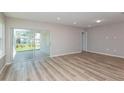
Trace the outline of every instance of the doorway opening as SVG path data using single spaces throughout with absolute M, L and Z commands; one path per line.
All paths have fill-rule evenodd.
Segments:
M 13 45 L 12 43 L 13 49 L 13 61 L 16 62 L 22 62 L 35 61 L 39 61 L 45 57 L 49 57 L 50 55 L 50 33 L 47 31 L 38 31 L 34 30 L 22 29 L 13 29 Z
M 83 32 L 81 33 L 82 37 L 82 41 L 81 39 L 82 43 L 82 52 L 86 51 L 85 52 L 87 51 L 87 32 Z

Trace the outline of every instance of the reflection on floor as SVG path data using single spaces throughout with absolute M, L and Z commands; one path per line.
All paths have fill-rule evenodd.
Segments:
M 13 80 L 17 81 L 24 80 L 124 80 L 124 59 L 118 58 L 102 55 L 97 54 L 93 53 L 88 53 L 84 52 L 84 53 L 75 54 L 51 58 L 47 58 L 40 60 L 42 61 L 28 62 L 22 62 L 14 63 L 6 69 L 6 70 L 2 76 L 1 74 L 1 80 Z
M 43 58 L 47 56 L 49 56 L 49 55 L 42 52 L 38 50 L 34 50 L 36 51 L 31 51 L 17 52 L 14 59 L 15 64 L 16 63 L 21 62 L 27 62 L 37 60 L 35 61 L 40 61 L 42 58 L 43 56 Z M 35 55 L 34 56 L 34 54 L 35 54 Z

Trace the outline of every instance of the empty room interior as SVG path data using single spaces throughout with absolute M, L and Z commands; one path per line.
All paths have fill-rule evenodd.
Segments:
M 124 79 L 124 20 L 124 12 L 0 12 L 0 80 L 3 81 L 123 81 Z

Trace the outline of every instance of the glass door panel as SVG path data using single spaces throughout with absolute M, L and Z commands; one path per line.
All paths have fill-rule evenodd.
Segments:
M 34 52 L 35 50 L 35 60 L 39 61 L 41 58 L 41 49 L 40 51 L 41 47 L 41 33 L 40 32 L 36 32 L 35 34 L 34 32 L 35 42 L 35 46 L 34 44 L 35 48 Z
M 22 62 L 35 61 L 39 61 L 45 57 L 48 57 L 50 54 L 50 33 L 46 31 L 38 31 L 34 30 L 20 29 L 14 29 L 13 38 L 13 58 L 15 62 Z
M 17 63 L 19 61 L 23 62 L 27 61 L 25 62 L 30 61 L 34 60 L 33 59 L 34 51 L 34 44 L 33 46 L 34 42 L 34 35 L 32 31 L 24 29 L 14 29 L 14 38 L 13 45 L 14 49 L 13 47 L 14 51 L 13 49 L 14 53 L 15 56 L 14 59 Z

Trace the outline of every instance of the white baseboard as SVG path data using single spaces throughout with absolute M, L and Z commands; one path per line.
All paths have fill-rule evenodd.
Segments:
M 51 57 L 55 57 L 67 55 L 79 53 L 83 52 L 81 51 L 76 51 L 78 52 L 73 52 L 61 54 L 49 56 Z
M 110 56 L 114 57 L 123 58 L 124 60 L 124 56 L 120 56 L 111 54 L 99 52 L 87 50 L 87 52 L 89 52 L 99 54 Z
M 2 68 L 0 71 L 0 76 L 4 70 L 7 66 L 11 65 L 11 63 L 6 63 Z

